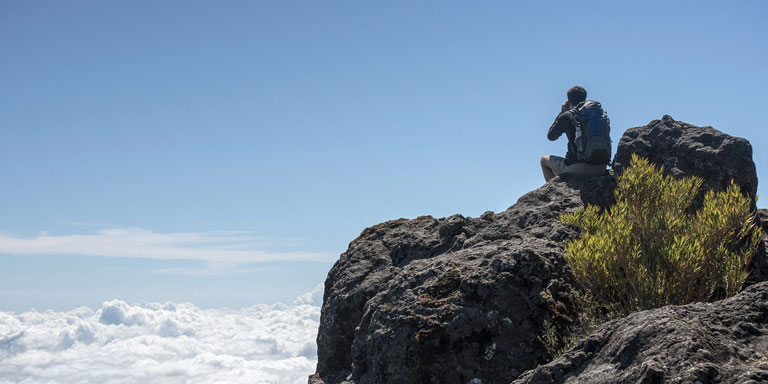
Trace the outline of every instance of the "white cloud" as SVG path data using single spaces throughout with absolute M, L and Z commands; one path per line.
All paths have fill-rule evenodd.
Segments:
M 264 239 L 247 232 L 226 231 L 212 232 L 169 233 L 158 233 L 144 229 L 134 228 L 130 229 L 103 229 L 94 234 L 66 235 L 54 235 L 44 232 L 32 237 L 26 237 L 0 233 L 0 254 L 29 255 L 74 255 L 156 259 L 161 260 L 195 260 L 213 263 L 215 268 L 223 269 L 230 268 L 238 264 L 274 261 L 333 261 L 334 255 L 316 252 L 282 251 L 270 251 L 262 249 Z
M 277 270 L 279 268 L 273 267 L 249 268 L 233 268 L 237 265 L 218 267 L 209 265 L 207 268 L 188 268 L 184 267 L 176 268 L 164 268 L 150 269 L 149 271 L 156 274 L 167 275 L 204 276 L 236 275 Z
M 200 309 L 191 304 L 151 303 L 129 305 L 122 300 L 106 301 L 97 311 L 83 307 L 67 312 L 27 312 L 19 314 L 0 312 L 0 383 L 32 382 L 85 383 L 306 383 L 308 375 L 314 372 L 316 361 L 316 334 L 319 322 L 320 307 L 312 305 L 259 305 L 240 310 L 218 309 Z M 318 293 L 308 293 L 308 298 Z
M 322 306 L 323 295 L 324 291 L 324 284 L 320 282 L 311 292 L 307 292 L 300 296 L 295 299 L 294 304 L 296 305 L 307 304 L 309 305 Z

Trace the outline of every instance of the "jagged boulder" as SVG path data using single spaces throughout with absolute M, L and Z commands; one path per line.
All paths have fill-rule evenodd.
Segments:
M 562 257 L 564 245 L 578 234 L 575 229 L 559 224 L 556 217 L 590 203 L 605 207 L 611 204 L 616 178 L 612 174 L 594 178 L 571 176 L 556 178 L 519 199 L 515 205 L 498 214 L 487 212 L 477 219 L 457 215 L 439 219 L 427 216 L 411 220 L 402 219 L 386 222 L 364 230 L 332 268 L 326 281 L 318 340 L 318 372 L 310 377 L 309 384 L 458 383 L 509 383 L 524 372 L 547 362 L 548 356 L 539 338 L 545 320 L 568 323 L 575 314 L 570 300 L 573 290 L 570 272 Z M 666 117 L 653 121 L 648 126 L 629 129 L 620 142 L 614 164 L 617 173 L 622 172 L 632 152 L 649 158 L 675 176 L 697 175 L 705 178 L 705 188 L 721 188 L 734 179 L 751 197 L 755 194 L 757 183 L 750 145 L 746 140 L 729 136 L 708 127 L 695 127 Z M 752 282 L 764 280 L 768 273 L 768 269 L 750 277 Z M 756 265 L 760 271 L 766 263 Z
M 646 126 L 631 128 L 625 132 L 619 142 L 613 164 L 613 169 L 618 177 L 629 164 L 632 153 L 647 158 L 653 163 L 664 168 L 665 173 L 676 177 L 699 176 L 705 180 L 699 198 L 708 190 L 723 190 L 733 181 L 754 200 L 758 183 L 755 164 L 752 159 L 752 148 L 750 142 L 745 139 L 728 135 L 708 126 L 700 127 L 675 120 L 667 114 L 661 120 L 653 120 Z
M 318 343 L 318 374 L 309 382 L 334 384 L 342 382 L 367 383 L 466 383 L 481 376 L 486 382 L 509 382 L 524 371 L 547 361 L 547 356 L 537 336 L 542 330 L 542 322 L 556 312 L 568 313 L 570 283 L 561 254 L 565 243 L 576 234 L 574 230 L 558 223 L 556 219 L 559 214 L 576 209 L 586 202 L 605 205 L 610 201 L 615 179 L 608 175 L 594 178 L 570 177 L 559 179 L 523 196 L 509 209 L 498 214 L 488 212 L 477 218 L 467 218 L 457 215 L 442 219 L 427 217 L 386 222 L 367 229 L 352 243 L 330 272 L 326 281 Z
M 625 318 L 612 321 L 601 326 L 588 337 L 555 361 L 525 373 L 514 384 L 588 383 L 595 384 L 644 383 L 768 383 L 768 281 L 751 286 L 736 296 L 718 302 L 671 306 L 635 313 Z

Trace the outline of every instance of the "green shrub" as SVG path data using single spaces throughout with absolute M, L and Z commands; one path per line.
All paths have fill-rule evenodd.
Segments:
M 635 311 L 659 307 L 669 304 L 682 304 L 709 300 L 715 297 L 730 296 L 738 292 L 747 275 L 745 269 L 763 236 L 761 230 L 754 222 L 749 198 L 742 195 L 738 186 L 732 183 L 724 192 L 706 192 L 701 208 L 695 212 L 690 207 L 703 181 L 699 177 L 677 179 L 663 175 L 662 171 L 644 159 L 633 155 L 630 165 L 619 178 L 615 194 L 616 204 L 602 213 L 596 206 L 587 206 L 575 212 L 561 216 L 560 221 L 582 228 L 582 236 L 570 242 L 565 249 L 565 258 L 572 270 L 574 277 L 587 295 L 602 308 L 606 318 L 626 315 Z

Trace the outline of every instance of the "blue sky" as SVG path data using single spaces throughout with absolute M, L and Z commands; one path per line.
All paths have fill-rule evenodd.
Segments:
M 469 216 L 506 209 L 520 196 L 544 183 L 537 160 L 544 154 L 564 154 L 566 141 L 548 142 L 545 136 L 570 86 L 578 83 L 588 89 L 590 99 L 600 100 L 611 118 L 614 143 L 627 128 L 643 125 L 666 114 L 690 123 L 710 126 L 751 141 L 760 180 L 768 168 L 764 113 L 768 97 L 768 31 L 766 2 L 653 1 L 641 2 L 390 2 L 0 1 L 0 260 L 0 310 L 67 309 L 118 298 L 127 301 L 188 301 L 203 307 L 236 307 L 290 300 L 323 281 L 334 260 L 365 227 L 391 218 L 461 214 Z

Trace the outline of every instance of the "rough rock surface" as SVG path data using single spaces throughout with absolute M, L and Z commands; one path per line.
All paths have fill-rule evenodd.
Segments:
M 576 346 L 554 361 L 522 375 L 514 384 L 577 383 L 605 384 L 612 383 L 768 383 L 768 281 L 751 286 L 736 296 L 718 302 L 671 306 L 641 312 L 604 324 Z
M 750 143 L 745 139 L 728 135 L 708 126 L 700 127 L 674 120 L 671 116 L 666 115 L 660 120 L 653 120 L 646 126 L 631 128 L 626 131 L 619 142 L 613 164 L 613 169 L 618 177 L 629 164 L 632 153 L 647 158 L 653 163 L 659 166 L 664 166 L 665 173 L 678 177 L 685 176 L 698 176 L 704 179 L 701 197 L 705 191 L 710 189 L 721 190 L 727 187 L 732 179 L 742 190 L 754 199 L 757 189 L 756 167 L 752 159 L 752 148 Z
M 353 242 L 327 275 L 318 340 L 318 372 L 310 377 L 309 384 L 436 383 L 509 383 L 524 372 L 547 362 L 547 355 L 539 339 L 545 319 L 567 323 L 574 314 L 569 300 L 572 290 L 570 274 L 561 254 L 565 245 L 578 232 L 556 222 L 558 216 L 588 203 L 606 206 L 612 203 L 612 193 L 616 180 L 612 175 L 591 178 L 574 176 L 557 178 L 520 198 L 515 205 L 498 214 L 487 212 L 477 219 L 457 215 L 440 219 L 427 216 L 411 220 L 402 219 L 382 223 L 367 229 Z M 705 178 L 705 187 L 720 187 L 733 179 L 754 196 L 757 184 L 750 146 L 746 140 L 729 136 L 707 127 L 695 127 L 666 117 L 653 121 L 647 127 L 631 128 L 620 141 L 615 161 L 617 171 L 622 171 L 633 151 L 665 166 L 675 176 L 697 175 Z M 753 274 L 752 281 L 766 280 L 768 271 Z
M 768 209 L 758 209 L 756 217 L 761 226 L 763 231 L 763 240 L 757 253 L 754 255 L 749 267 L 750 274 L 745 282 L 745 287 L 761 281 L 768 281 Z
M 509 382 L 524 371 L 547 361 L 547 356 L 537 336 L 552 311 L 567 311 L 567 298 L 559 297 L 570 290 L 561 253 L 566 241 L 576 234 L 574 230 L 556 222 L 556 217 L 562 212 L 573 210 L 588 202 L 607 202 L 615 180 L 610 176 L 593 178 L 571 177 L 557 180 L 523 196 L 514 206 L 498 214 L 488 212 L 474 219 L 457 215 L 442 219 L 427 217 L 386 222 L 367 229 L 350 246 L 330 272 L 326 281 L 318 343 L 318 374 L 327 383 L 351 382 L 358 383 L 467 383 L 478 377 L 488 383 Z

